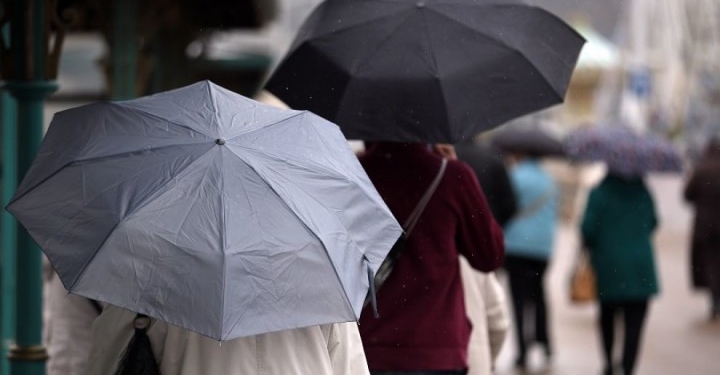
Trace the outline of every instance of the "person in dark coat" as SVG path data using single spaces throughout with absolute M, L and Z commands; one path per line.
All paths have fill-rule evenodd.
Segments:
M 504 254 L 503 235 L 500 227 L 493 218 L 476 178 L 469 166 L 459 161 L 449 160 L 443 177 L 420 217 L 413 231 L 407 238 L 397 264 L 377 293 L 377 304 L 380 317 L 375 319 L 370 304 L 362 311 L 359 328 L 372 375 L 390 374 L 464 374 L 467 368 L 467 354 L 471 328 L 466 312 L 459 265 L 459 255 L 464 255 L 474 269 L 486 272 L 493 271 L 502 265 Z M 442 159 L 425 144 L 379 142 L 368 146 L 359 159 L 374 185 L 400 223 L 404 223 L 439 170 Z
M 613 375 L 616 366 L 613 360 L 613 350 L 616 319 L 621 318 L 624 324 L 624 342 L 621 366 L 623 375 L 632 375 L 639 351 L 642 333 L 647 314 L 650 298 L 658 293 L 659 289 L 651 237 L 658 225 L 653 199 L 641 177 L 625 178 L 609 173 L 598 185 L 591 190 L 581 225 L 581 233 L 584 246 L 589 250 L 591 263 L 596 275 L 597 296 L 599 303 L 599 321 L 605 365 L 604 375 Z
M 716 139 L 710 141 L 705 150 L 686 185 L 684 192 L 685 199 L 695 207 L 695 214 L 691 244 L 691 272 L 693 286 L 699 289 L 708 289 L 711 301 L 710 319 L 720 319 L 720 139 Z
M 494 217 L 501 226 L 504 226 L 516 212 L 517 208 L 517 202 L 506 166 L 503 160 L 493 148 L 486 144 L 471 139 L 460 143 L 455 146 L 455 151 L 458 158 L 471 166 L 474 171 L 485 194 Z

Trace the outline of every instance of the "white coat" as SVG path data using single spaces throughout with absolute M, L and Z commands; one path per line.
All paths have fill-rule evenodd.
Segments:
M 472 268 L 464 257 L 460 257 L 460 265 L 467 314 L 473 326 L 468 351 L 468 375 L 488 375 L 492 374 L 495 361 L 502 347 L 510 327 L 510 319 L 508 306 L 503 289 L 494 273 L 485 273 L 479 272 Z
M 44 280 L 43 338 L 49 357 L 46 363 L 46 375 L 75 375 L 84 374 L 87 360 L 91 345 L 91 325 L 99 313 L 89 300 L 75 295 L 68 294 L 59 278 L 52 269 L 49 262 L 45 261 Z
M 263 334 L 221 342 L 157 320 L 153 320 L 147 332 L 162 375 L 310 375 L 370 375 L 356 323 L 329 324 Z M 133 325 L 135 313 L 113 306 L 107 306 L 93 325 L 93 344 L 88 365 L 88 375 L 107 374 L 115 373 L 118 363 L 134 332 Z

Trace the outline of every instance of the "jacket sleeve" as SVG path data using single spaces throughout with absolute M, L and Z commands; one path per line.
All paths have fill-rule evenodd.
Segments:
M 357 324 L 353 322 L 332 324 L 330 334 L 328 341 L 328 351 L 334 375 L 370 375 L 369 370 Z
M 454 163 L 458 168 L 448 169 L 448 175 L 456 180 L 452 182 L 458 190 L 456 205 L 459 219 L 456 241 L 459 252 L 466 257 L 472 267 L 483 272 L 489 272 L 501 267 L 504 257 L 504 242 L 502 230 L 492 215 L 485 197 L 475 176 L 468 166 L 462 163 Z

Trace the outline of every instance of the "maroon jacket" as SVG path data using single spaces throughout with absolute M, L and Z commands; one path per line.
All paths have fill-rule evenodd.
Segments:
M 361 315 L 359 327 L 370 369 L 374 371 L 404 371 L 459 370 L 467 368 L 467 351 L 471 327 L 465 311 L 458 259 L 459 254 L 464 255 L 473 267 L 481 271 L 493 271 L 502 264 L 504 249 L 502 231 L 493 218 L 473 171 L 461 161 L 449 161 L 444 176 L 407 241 L 397 264 L 377 295 L 380 318 L 375 319 L 368 305 Z M 359 159 L 378 191 L 401 224 L 405 221 L 439 170 L 441 159 L 421 144 L 378 143 L 374 145 Z

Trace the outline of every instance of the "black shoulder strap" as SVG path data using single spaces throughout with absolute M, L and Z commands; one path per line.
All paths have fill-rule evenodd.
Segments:
M 428 188 L 427 189 L 414 209 L 407 219 L 404 228 L 406 237 L 409 236 L 418 220 L 443 177 L 447 164 L 447 159 L 443 158 L 440 168 L 438 172 Z
M 370 289 L 368 298 L 366 298 L 365 304 L 370 302 L 373 308 L 374 316 L 379 318 L 376 299 L 376 290 L 382 286 L 399 259 L 401 251 L 404 246 L 406 238 L 409 236 L 418 220 L 443 177 L 447 164 L 447 159 L 443 158 L 439 171 L 407 219 L 403 227 L 404 232 L 393 246 L 373 277 L 373 274 L 368 262 L 368 276 Z

